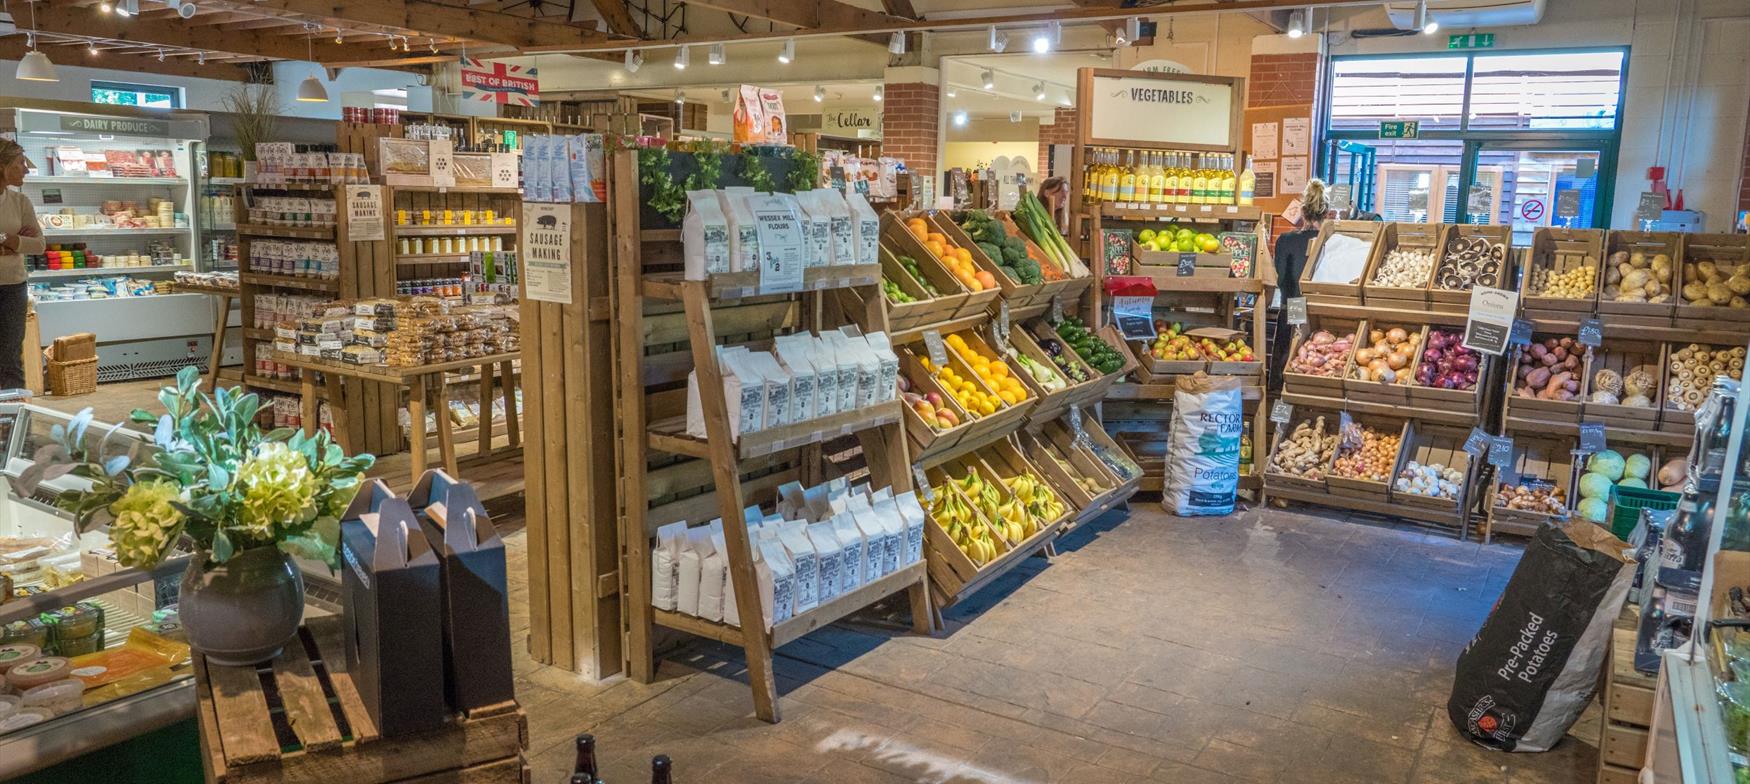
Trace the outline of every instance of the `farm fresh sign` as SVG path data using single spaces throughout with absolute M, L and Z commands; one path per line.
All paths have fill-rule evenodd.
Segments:
M 1090 135 L 1096 140 L 1136 140 L 1160 143 L 1232 147 L 1232 114 L 1235 98 L 1231 84 L 1155 77 L 1097 75 L 1093 77 L 1091 94 Z

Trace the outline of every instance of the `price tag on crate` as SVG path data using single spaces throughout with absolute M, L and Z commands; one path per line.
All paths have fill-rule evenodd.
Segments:
M 1293 409 L 1293 405 L 1283 400 L 1278 400 L 1273 403 L 1269 417 L 1270 421 L 1279 424 L 1288 424 L 1292 417 Z
M 997 343 L 997 348 L 1001 351 L 1006 353 L 1010 345 L 1009 341 L 1011 322 L 1009 307 L 1006 300 L 999 300 L 998 318 L 993 325 L 993 336 Z
M 1607 442 L 1604 424 L 1595 422 L 1584 422 L 1579 425 L 1579 446 L 1578 451 L 1583 454 L 1592 454 L 1604 451 L 1607 447 Z
M 1530 345 L 1533 325 L 1530 321 L 1522 319 L 1515 319 L 1509 337 L 1509 346 L 1525 346 Z
M 1490 464 L 1499 467 L 1507 467 L 1512 464 L 1513 454 L 1513 439 L 1509 436 L 1503 435 L 1490 438 L 1488 458 Z
M 933 502 L 935 495 L 935 491 L 929 484 L 921 467 L 913 465 L 914 483 L 918 494 L 927 502 Z
M 931 329 L 924 332 L 923 336 L 926 346 L 929 359 L 934 368 L 939 370 L 947 365 L 948 356 L 944 341 L 938 330 Z
M 1603 329 L 1601 320 L 1594 318 L 1587 318 L 1580 321 L 1577 337 L 1577 343 L 1591 347 L 1596 347 L 1602 344 Z
M 1063 305 L 1061 295 L 1055 295 L 1050 299 L 1049 316 L 1049 321 L 1054 324 L 1063 320 Z
M 1189 277 L 1195 275 L 1197 254 L 1194 252 L 1183 252 L 1178 255 L 1177 267 L 1176 272 L 1178 277 Z
M 1473 458 L 1482 457 L 1489 448 L 1491 440 L 1491 436 L 1479 427 L 1473 427 L 1463 445 L 1463 450 Z
M 1069 422 L 1074 435 L 1073 440 L 1075 444 L 1086 447 L 1091 445 L 1091 439 L 1084 428 L 1082 411 L 1080 406 L 1071 406 L 1069 410 Z
M 1295 326 L 1308 324 L 1307 301 L 1305 297 L 1293 297 L 1285 301 L 1287 324 Z

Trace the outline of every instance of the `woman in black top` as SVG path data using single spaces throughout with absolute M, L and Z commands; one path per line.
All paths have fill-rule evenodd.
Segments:
M 1276 276 L 1282 304 L 1278 309 L 1270 354 L 1270 388 L 1272 395 L 1280 391 L 1293 327 L 1286 324 L 1287 300 L 1301 296 L 1299 282 L 1306 266 L 1309 247 L 1318 234 L 1329 208 L 1327 200 L 1325 183 L 1314 177 L 1308 181 L 1301 195 L 1301 228 L 1283 234 L 1276 241 L 1273 252 Z

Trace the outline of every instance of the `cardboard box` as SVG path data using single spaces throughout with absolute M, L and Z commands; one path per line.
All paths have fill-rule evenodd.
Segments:
M 443 653 L 445 677 L 444 694 L 451 710 L 460 713 L 515 700 L 509 629 L 507 573 L 503 542 L 471 485 L 458 481 L 439 470 L 427 471 L 409 497 L 409 504 L 423 510 L 425 536 L 440 558 Z
M 445 705 L 439 560 L 410 505 L 377 480 L 363 486 L 341 522 L 342 584 L 347 665 L 361 698 L 384 738 L 441 727 L 449 715 Z

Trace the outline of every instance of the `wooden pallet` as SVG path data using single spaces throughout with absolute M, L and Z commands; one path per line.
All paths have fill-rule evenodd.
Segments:
M 1634 669 L 1633 660 L 1639 621 L 1639 609 L 1629 605 L 1619 616 L 1612 631 L 1603 701 L 1606 716 L 1600 744 L 1597 784 L 1635 784 L 1645 757 L 1657 686 L 1657 676 L 1644 674 Z
M 441 729 L 390 738 L 381 737 L 345 667 L 342 623 L 338 615 L 309 619 L 295 640 L 274 660 L 249 667 L 212 664 L 197 653 L 194 658 L 202 762 L 207 781 L 222 784 L 266 783 L 355 784 L 414 781 L 463 781 L 484 784 L 529 784 L 529 770 L 521 755 L 529 743 L 525 714 L 514 701 L 457 716 Z

